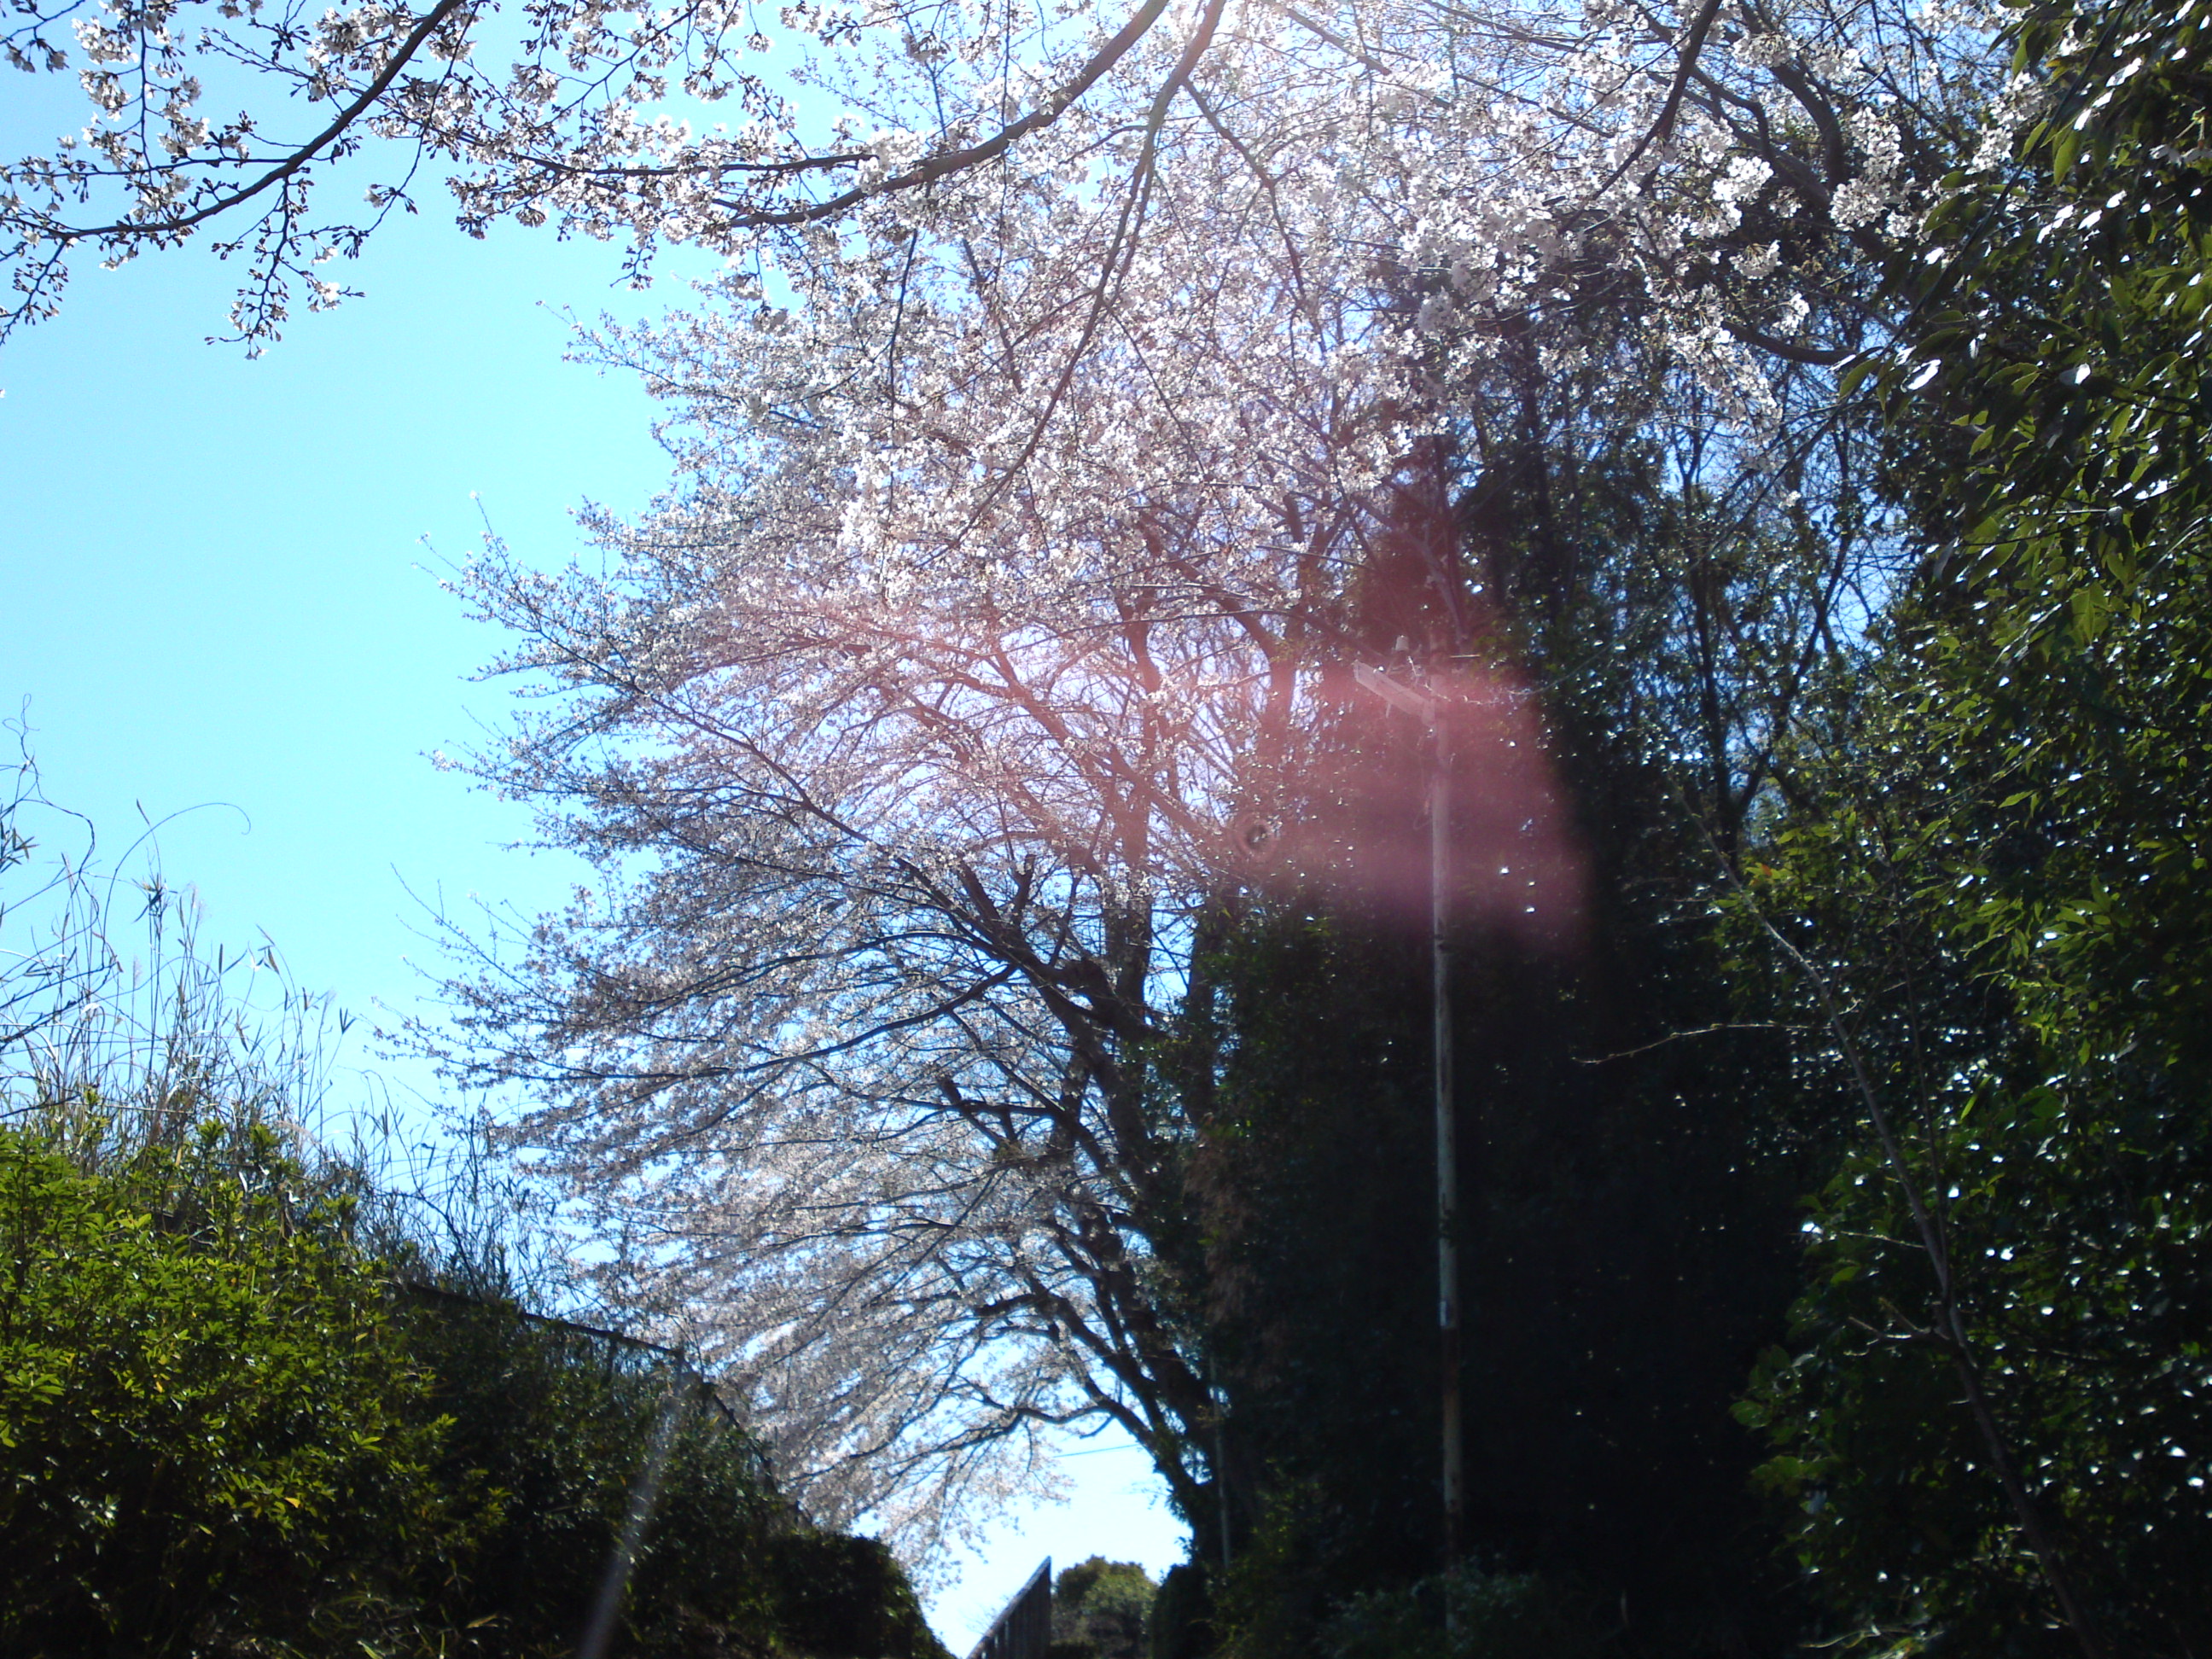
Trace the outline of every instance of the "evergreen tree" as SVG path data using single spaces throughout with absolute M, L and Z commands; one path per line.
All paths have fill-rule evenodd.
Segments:
M 1924 524 L 1929 556 L 1880 639 L 1881 652 L 1818 781 L 1744 901 L 1747 927 L 1772 945 L 1813 1039 L 1802 1060 L 1860 1123 L 1850 1152 L 1814 1208 L 1813 1277 L 1790 1351 L 1773 1355 L 1745 1413 L 1778 1443 L 1765 1478 L 1787 1499 L 1806 1568 L 1865 1642 L 1978 1653 L 2191 1654 L 2212 1641 L 2208 1446 L 2208 986 L 2212 908 L 2207 882 L 2208 510 L 2203 352 L 2209 266 L 2203 7 L 2126 3 L 2035 8 L 2019 27 L 2016 85 L 1992 113 L 1985 165 L 1954 178 L 1915 281 L 1940 268 L 1886 381 L 1901 486 Z
M 1754 1352 L 1778 1333 L 1790 1289 L 1800 1161 L 1773 1115 L 1786 1053 L 1771 1030 L 1739 1029 L 1710 914 L 1721 864 L 1763 787 L 1754 740 L 1792 715 L 1747 653 L 1801 659 L 1818 622 L 1791 594 L 1812 555 L 1834 552 L 1802 517 L 1781 511 L 1725 527 L 1709 495 L 1672 481 L 1653 447 L 1620 433 L 1595 443 L 1566 397 L 1511 447 L 1478 453 L 1440 524 L 1411 499 L 1397 530 L 1376 546 L 1347 648 L 1379 661 L 1396 638 L 1451 638 L 1456 602 L 1466 642 L 1536 710 L 1564 811 L 1556 824 L 1583 889 L 1572 916 L 1548 937 L 1518 932 L 1474 903 L 1455 945 L 1469 1545 L 1479 1562 L 1575 1585 L 1651 1652 L 1780 1640 L 1795 1613 L 1746 1490 L 1754 1444 L 1729 1417 Z M 1206 1227 L 1207 1324 L 1226 1401 L 1224 1465 L 1265 1493 L 1231 1547 L 1243 1553 L 1224 1608 L 1243 1653 L 1296 1652 L 1352 1594 L 1430 1576 L 1442 1565 L 1428 948 L 1415 920 L 1344 872 L 1398 820 L 1421 840 L 1420 755 L 1372 708 L 1346 701 L 1334 735 L 1342 767 L 1311 779 L 1294 813 L 1325 826 L 1303 859 L 1306 890 L 1255 909 L 1219 959 L 1219 1082 L 1192 1182 Z M 1457 781 L 1473 842 L 1503 775 L 1479 752 Z M 1741 649 L 1698 653 L 1726 614 Z M 1464 899 L 1490 872 L 1459 872 Z

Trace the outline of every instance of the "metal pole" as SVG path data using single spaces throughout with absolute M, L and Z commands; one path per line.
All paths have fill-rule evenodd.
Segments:
M 1443 1486 L 1445 1516 L 1444 1558 L 1447 1569 L 1456 1564 L 1461 1552 L 1464 1516 L 1464 1468 L 1461 1403 L 1461 1316 L 1456 1236 L 1456 1146 L 1450 988 L 1451 756 L 1449 728 L 1441 703 L 1431 703 L 1430 718 L 1433 749 L 1429 808 L 1431 820 L 1431 914 L 1433 1057 L 1437 1195 L 1438 1313 L 1441 1340 Z
M 1431 871 L 1434 1093 L 1437 1147 L 1438 1280 L 1442 1412 L 1443 1483 L 1445 1515 L 1444 1560 L 1448 1569 L 1458 1560 L 1464 1534 L 1464 1457 L 1460 1391 L 1461 1314 L 1456 1239 L 1456 1146 L 1450 1000 L 1451 747 L 1445 702 L 1428 685 L 1407 686 L 1379 670 L 1355 663 L 1354 682 L 1391 706 L 1423 720 L 1431 738 L 1429 805 L 1431 830 Z M 1446 1595 L 1447 1632 L 1456 1633 L 1456 1611 Z
M 1224 1571 L 1231 1566 L 1231 1502 L 1225 1472 L 1225 1407 L 1215 1380 L 1215 1368 L 1212 1356 L 1207 1356 L 1207 1386 L 1213 1413 L 1213 1440 L 1212 1477 L 1217 1488 L 1221 1532 L 1221 1554 Z

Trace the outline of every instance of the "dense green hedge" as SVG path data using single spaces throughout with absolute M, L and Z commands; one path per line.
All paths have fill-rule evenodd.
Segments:
M 0 1650 L 13 1656 L 570 1655 L 605 1601 L 608 1654 L 940 1659 L 908 1583 L 880 1544 L 811 1529 L 778 1493 L 756 1446 L 666 1355 L 527 1315 L 514 1304 L 410 1291 L 357 1243 L 343 1171 L 311 1172 L 267 1125 L 210 1121 L 170 1143 L 122 1149 L 96 1119 L 54 1115 L 0 1130 L 0 1233 L 9 1247 L 0 1291 Z

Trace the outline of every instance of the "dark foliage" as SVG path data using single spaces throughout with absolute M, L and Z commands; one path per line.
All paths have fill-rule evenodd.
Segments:
M 1772 1434 L 1778 1455 L 1765 1468 L 1805 1568 L 1846 1633 L 1939 1652 L 2185 1656 L 2212 1645 L 2212 1504 L 2207 1504 L 2212 1056 L 2206 1040 L 2212 892 L 2207 892 L 2208 574 L 2204 324 L 2212 297 L 2212 154 L 2204 148 L 2206 9 L 2128 3 L 2023 9 L 2017 63 L 2051 94 L 2007 165 L 1954 179 L 1915 285 L 1911 356 L 1882 374 L 1899 480 L 1927 528 L 1927 558 L 1888 621 L 1846 742 L 1822 754 L 1817 795 L 1790 817 L 1743 901 L 1747 921 L 1790 957 L 1809 1073 L 1854 1100 L 1854 1146 L 1814 1204 L 1814 1273 L 1790 1346 L 1771 1355 L 1744 1414 Z
M 1472 546 L 1489 579 L 1469 583 L 1474 652 L 1525 682 L 1543 717 L 1582 889 L 1574 927 L 1542 938 L 1473 922 L 1454 940 L 1469 1547 L 1508 1569 L 1587 1583 L 1647 1653 L 1724 1651 L 1785 1639 L 1796 1609 L 1747 1486 L 1757 1449 L 1729 1414 L 1755 1353 L 1780 1332 L 1792 1285 L 1803 1156 L 1776 1121 L 1788 1051 L 1772 1031 L 1740 1029 L 1709 902 L 1721 873 L 1710 820 L 1683 803 L 1649 702 L 1672 595 L 1639 591 L 1674 507 L 1648 464 L 1570 469 L 1536 454 L 1479 480 L 1441 536 L 1407 530 L 1378 547 L 1364 632 L 1375 639 L 1436 627 L 1434 546 Z M 1227 1613 L 1241 1654 L 1305 1652 L 1347 1595 L 1430 1577 L 1441 1565 L 1434 1178 L 1427 940 L 1400 915 L 1346 901 L 1341 882 L 1252 911 L 1218 958 L 1216 1106 L 1190 1176 L 1206 1226 L 1207 1328 L 1228 1403 L 1223 1466 L 1241 1498 Z M 1325 823 L 1340 798 L 1419 823 L 1419 753 L 1375 708 L 1343 709 L 1344 782 L 1304 805 Z M 1462 811 L 1479 822 L 1489 775 L 1465 767 Z M 1540 518 L 1512 498 L 1540 486 L 1550 505 Z M 1494 528 L 1541 523 L 1553 546 Z

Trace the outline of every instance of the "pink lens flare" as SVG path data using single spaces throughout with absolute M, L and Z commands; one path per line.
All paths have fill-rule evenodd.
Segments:
M 1455 923 L 1534 951 L 1556 955 L 1581 946 L 1587 918 L 1587 866 L 1566 790 L 1558 775 L 1534 693 L 1521 675 L 1508 667 L 1457 662 L 1425 673 L 1419 692 L 1437 705 L 1449 755 L 1450 863 L 1446 874 L 1448 914 Z M 1304 887 L 1408 931 L 1425 931 L 1430 922 L 1432 867 L 1427 738 L 1410 717 L 1363 696 L 1350 707 L 1346 731 L 1358 734 L 1331 759 L 1317 761 L 1302 784 L 1300 803 L 1270 835 L 1254 866 L 1262 884 Z

